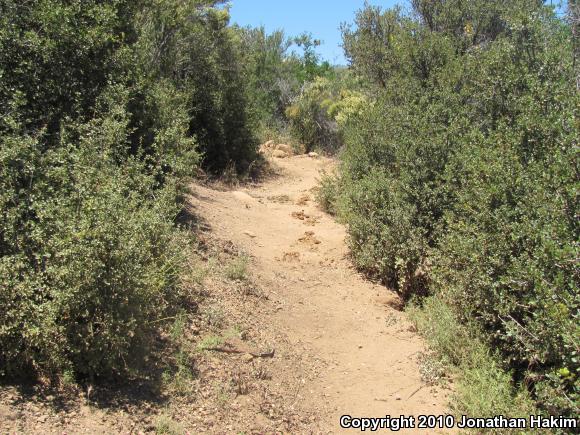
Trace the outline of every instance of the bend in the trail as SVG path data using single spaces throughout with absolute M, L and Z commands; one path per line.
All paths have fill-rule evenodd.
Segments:
M 297 156 L 286 159 L 276 159 L 273 164 L 279 167 L 280 175 L 262 184 L 231 191 L 223 191 L 197 186 L 194 205 L 199 213 L 212 223 L 212 230 L 218 237 L 231 240 L 251 255 L 255 279 L 277 306 L 269 320 L 273 330 L 282 332 L 297 351 L 305 351 L 321 368 L 319 376 L 307 385 L 297 386 L 296 395 L 302 403 L 320 417 L 313 431 L 322 429 L 339 433 L 339 417 L 344 414 L 372 417 L 429 414 L 446 414 L 447 391 L 423 383 L 420 374 L 419 360 L 424 348 L 422 341 L 411 329 L 404 313 L 396 310 L 397 297 L 387 289 L 366 280 L 355 271 L 348 261 L 344 227 L 317 207 L 312 190 L 316 187 L 320 172 L 335 165 L 332 159 Z

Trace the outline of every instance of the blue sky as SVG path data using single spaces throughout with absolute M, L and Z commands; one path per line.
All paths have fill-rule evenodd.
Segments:
M 326 60 L 334 64 L 347 64 L 340 46 L 341 40 L 339 25 L 343 22 L 353 23 L 355 12 L 364 5 L 364 0 L 231 0 L 231 10 L 232 22 L 243 26 L 250 25 L 254 27 L 264 25 L 267 31 L 271 32 L 277 29 L 284 29 L 288 36 L 296 36 L 305 31 L 312 33 L 314 38 L 322 40 L 323 44 L 318 48 L 318 52 Z M 404 6 L 408 4 L 406 0 L 370 0 L 369 3 L 387 8 L 399 4 Z M 548 4 L 567 4 L 561 0 L 546 0 Z
M 334 64 L 346 64 L 342 49 L 339 45 L 341 41 L 339 26 L 342 22 L 353 22 L 356 10 L 360 9 L 364 4 L 364 0 L 231 0 L 231 10 L 232 22 L 243 26 L 250 25 L 254 27 L 264 25 L 267 31 L 271 32 L 277 29 L 284 29 L 287 36 L 295 36 L 305 31 L 311 32 L 316 39 L 320 39 L 324 43 L 317 49 L 323 58 Z M 369 4 L 391 7 L 396 4 L 406 4 L 401 0 L 371 0 Z

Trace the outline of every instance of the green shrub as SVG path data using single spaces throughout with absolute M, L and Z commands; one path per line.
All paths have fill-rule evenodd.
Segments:
M 121 78 L 125 69 L 125 55 L 123 35 L 129 40 L 133 35 L 133 27 L 130 18 L 140 2 L 119 0 L 74 2 L 64 2 L 56 0 L 34 0 L 27 2 L 16 0 L 3 0 L 1 4 L 0 34 L 0 128 L 5 113 L 11 113 L 29 131 L 44 131 L 45 139 L 52 144 L 56 144 L 61 122 L 65 117 L 87 120 L 92 116 L 95 101 L 108 85 L 111 77 Z M 15 112 L 8 110 L 14 101 L 21 103 Z
M 351 185 L 347 184 L 341 206 L 341 215 L 348 223 L 349 245 L 356 265 L 368 273 L 381 279 L 386 283 L 400 289 L 405 298 L 416 291 L 422 276 L 418 271 L 424 248 L 424 243 L 421 231 L 412 224 L 416 211 L 405 199 L 397 182 L 380 169 L 374 168 L 367 175 Z
M 78 375 L 98 376 L 115 374 L 133 367 L 145 351 L 156 321 L 176 307 L 181 297 L 179 275 L 183 259 L 184 236 L 174 230 L 173 221 L 178 211 L 175 184 L 169 183 L 159 190 L 155 175 L 148 175 L 138 160 L 128 159 L 122 167 L 115 166 L 112 156 L 118 140 L 126 140 L 125 123 L 106 118 L 94 125 L 82 127 L 79 147 L 64 143 L 59 149 L 40 155 L 38 143 L 32 138 L 14 136 L 2 138 L 0 149 L 0 167 L 2 218 L 0 274 L 2 278 L 0 321 L 0 341 L 3 352 L 0 364 L 4 373 L 12 374 L 31 369 L 51 376 L 70 370 Z
M 284 118 L 284 111 L 292 99 L 299 91 L 302 84 L 297 76 L 297 71 L 300 67 L 300 58 L 288 52 L 292 44 L 292 39 L 287 37 L 282 30 L 276 30 L 270 34 L 267 34 L 264 26 L 256 28 L 240 28 L 234 27 L 234 39 L 240 47 L 240 55 L 242 59 L 242 70 L 249 100 L 252 119 L 256 123 L 277 126 Z M 263 139 L 263 142 L 272 138 Z
M 139 369 L 153 335 L 187 298 L 180 279 L 189 235 L 175 226 L 183 195 L 182 179 L 194 175 L 202 159 L 206 167 L 217 171 L 234 166 L 239 173 L 249 167 L 256 154 L 246 95 L 242 80 L 240 53 L 228 23 L 230 17 L 219 1 L 203 0 L 152 2 L 118 0 L 74 2 L 35 0 L 25 2 L 7 0 L 0 3 L 0 231 L 0 373 L 48 375 L 64 379 L 106 377 Z
M 261 143 L 271 140 L 292 145 L 299 152 L 309 151 L 315 148 L 325 148 L 332 152 L 338 145 L 337 126 L 333 117 L 327 114 L 328 107 L 324 103 L 323 93 L 327 94 L 329 84 L 334 84 L 338 72 L 327 62 L 322 61 L 315 49 L 322 43 L 307 32 L 293 38 L 287 37 L 281 29 L 267 34 L 264 27 L 255 28 L 247 27 L 242 28 L 233 26 L 231 34 L 240 58 L 243 83 L 236 83 L 236 89 L 244 89 L 249 107 L 249 119 L 258 131 Z
M 580 381 L 578 310 L 580 283 L 577 264 L 580 235 L 577 186 L 578 106 L 580 95 L 575 89 L 573 42 L 569 24 L 557 18 L 542 2 L 524 0 L 516 2 L 413 2 L 416 15 L 407 16 L 399 10 L 383 11 L 369 6 L 357 15 L 356 29 L 344 28 L 345 47 L 354 69 L 366 82 L 369 106 L 352 114 L 341 132 L 345 142 L 340 177 L 335 186 L 338 216 L 346 222 L 355 264 L 399 290 L 405 296 L 429 293 L 437 295 L 446 306 L 449 322 L 476 327 L 485 355 L 487 346 L 497 349 L 490 372 L 465 372 L 474 384 L 495 383 L 498 400 L 504 402 L 516 391 L 503 386 L 510 378 L 514 385 L 525 385 L 541 412 L 566 415 L 578 414 Z M 440 352 L 453 356 L 452 363 L 461 365 L 454 353 L 452 337 Z M 465 398 L 467 407 L 474 410 L 484 397 Z
M 236 31 L 229 26 L 229 15 L 227 10 L 219 7 L 220 1 L 180 0 L 147 3 L 134 18 L 138 39 L 134 47 L 139 68 L 132 74 L 141 87 L 135 101 L 139 115 L 134 121 L 139 127 L 148 130 L 151 122 L 150 107 L 161 104 L 155 98 L 161 85 L 166 89 L 171 89 L 172 98 L 180 98 L 179 105 L 184 104 L 186 109 L 188 135 L 196 138 L 198 149 L 203 155 L 202 165 L 209 171 L 218 173 L 233 165 L 239 174 L 243 174 L 257 157 L 257 141 L 254 134 L 244 74 L 243 56 Z M 147 136 L 139 135 L 137 140 L 152 141 Z M 173 106 L 169 104 L 165 110 L 170 116 Z
M 498 348 L 506 366 L 514 369 L 516 379 L 525 378 L 541 407 L 551 413 L 576 414 L 578 410 L 580 378 L 577 343 L 580 339 L 577 316 L 580 303 L 577 267 L 579 230 L 575 217 L 578 212 L 575 166 L 577 139 L 575 114 L 579 95 L 569 92 L 573 72 L 570 63 L 557 51 L 566 45 L 566 37 L 555 29 L 549 46 L 529 58 L 520 51 L 521 40 L 498 43 L 480 56 L 484 66 L 473 81 L 473 91 L 482 97 L 476 115 L 480 122 L 496 124 L 493 131 L 465 143 L 446 169 L 446 179 L 456 192 L 455 205 L 447 211 L 437 247 L 432 253 L 434 288 L 448 295 L 447 299 L 462 319 L 474 319 L 485 331 L 490 344 Z M 547 30 L 532 22 L 527 24 L 525 44 L 532 44 Z M 501 101 L 490 89 L 491 81 L 496 82 L 500 76 L 503 93 L 510 99 Z M 535 74 L 536 68 L 541 68 L 543 75 Z
M 326 212 L 332 215 L 337 215 L 337 202 L 340 196 L 339 178 L 336 175 L 323 172 L 316 192 L 316 200 L 319 206 Z
M 437 281 L 436 288 L 445 293 L 461 319 L 473 318 L 488 331 L 490 342 L 500 348 L 505 362 L 534 385 L 538 398 L 545 408 L 573 413 L 577 400 L 578 376 L 578 350 L 579 330 L 575 313 L 579 308 L 578 279 L 574 264 L 578 255 L 577 232 L 573 224 L 572 209 L 567 207 L 575 201 L 568 188 L 572 183 L 571 148 L 564 151 L 554 150 L 555 165 L 545 163 L 523 165 L 514 150 L 485 147 L 470 150 L 471 161 L 464 165 L 464 186 L 460 193 L 456 207 L 448 214 L 446 230 L 433 254 L 433 278 Z M 552 183 L 556 176 L 559 183 Z M 563 394 L 568 389 L 568 398 Z
M 243 281 L 248 278 L 248 274 L 249 258 L 244 254 L 240 254 L 231 260 L 231 261 L 225 268 L 224 273 L 226 277 L 231 280 L 238 281 Z
M 285 113 L 290 123 L 291 130 L 298 141 L 304 145 L 306 153 L 314 149 L 317 148 L 329 151 L 336 151 L 340 144 L 340 139 L 337 122 L 328 114 L 328 106 L 331 102 L 330 97 L 329 80 L 320 77 L 305 86 L 302 92 L 292 105 L 287 107 Z
M 510 374 L 504 371 L 497 355 L 493 355 L 483 341 L 473 324 L 463 324 L 459 323 L 454 312 L 444 300 L 438 297 L 429 297 L 421 301 L 422 306 L 411 305 L 407 311 L 418 330 L 427 340 L 430 346 L 449 372 L 449 377 L 454 378 L 455 392 L 452 401 L 453 412 L 458 416 L 464 415 L 482 417 L 493 417 L 497 415 L 526 418 L 534 412 L 534 405 L 527 391 L 521 386 L 514 388 Z M 494 433 L 506 433 L 501 430 Z

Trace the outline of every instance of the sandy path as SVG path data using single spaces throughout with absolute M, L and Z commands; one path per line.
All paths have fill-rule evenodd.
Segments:
M 232 191 L 221 191 L 195 185 L 193 204 L 199 214 L 207 220 L 218 237 L 230 240 L 242 247 L 251 256 L 254 278 L 276 304 L 269 321 L 273 329 L 283 332 L 296 349 L 305 350 L 323 363 L 324 369 L 314 381 L 302 388 L 300 399 L 320 417 L 316 427 L 333 433 L 340 432 L 339 417 L 344 414 L 372 417 L 445 413 L 447 399 L 445 391 L 425 385 L 421 380 L 418 359 L 424 348 L 420 338 L 411 332 L 404 315 L 389 305 L 397 302 L 397 298 L 389 291 L 362 278 L 349 264 L 345 242 L 345 228 L 317 208 L 311 189 L 315 187 L 321 170 L 333 166 L 331 159 L 297 156 L 289 159 L 277 159 L 273 164 L 279 167 L 280 175 L 259 185 Z M 406 433 L 434 433 L 430 431 L 410 430 Z

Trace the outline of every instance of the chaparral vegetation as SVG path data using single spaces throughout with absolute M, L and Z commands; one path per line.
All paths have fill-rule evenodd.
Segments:
M 445 366 L 455 371 L 458 380 L 454 405 L 457 412 L 478 417 L 544 415 L 575 417 L 580 412 L 580 167 L 580 2 L 570 0 L 562 14 L 541 0 L 410 0 L 409 5 L 385 9 L 367 4 L 341 30 L 348 66 L 332 66 L 316 52 L 321 42 L 308 32 L 295 36 L 231 24 L 228 5 L 221 0 L 0 0 L 0 378 L 13 379 L 25 376 L 54 382 L 99 382 L 141 375 L 143 364 L 155 350 L 154 337 L 167 330 L 196 299 L 186 283 L 187 251 L 197 238 L 182 215 L 187 182 L 200 176 L 254 179 L 266 165 L 257 145 L 272 139 L 289 143 L 296 152 L 317 152 L 338 157 L 338 169 L 321 177 L 318 203 L 346 226 L 351 257 L 357 268 L 401 294 L 416 325 Z M 240 261 L 231 279 L 244 278 L 246 263 Z

